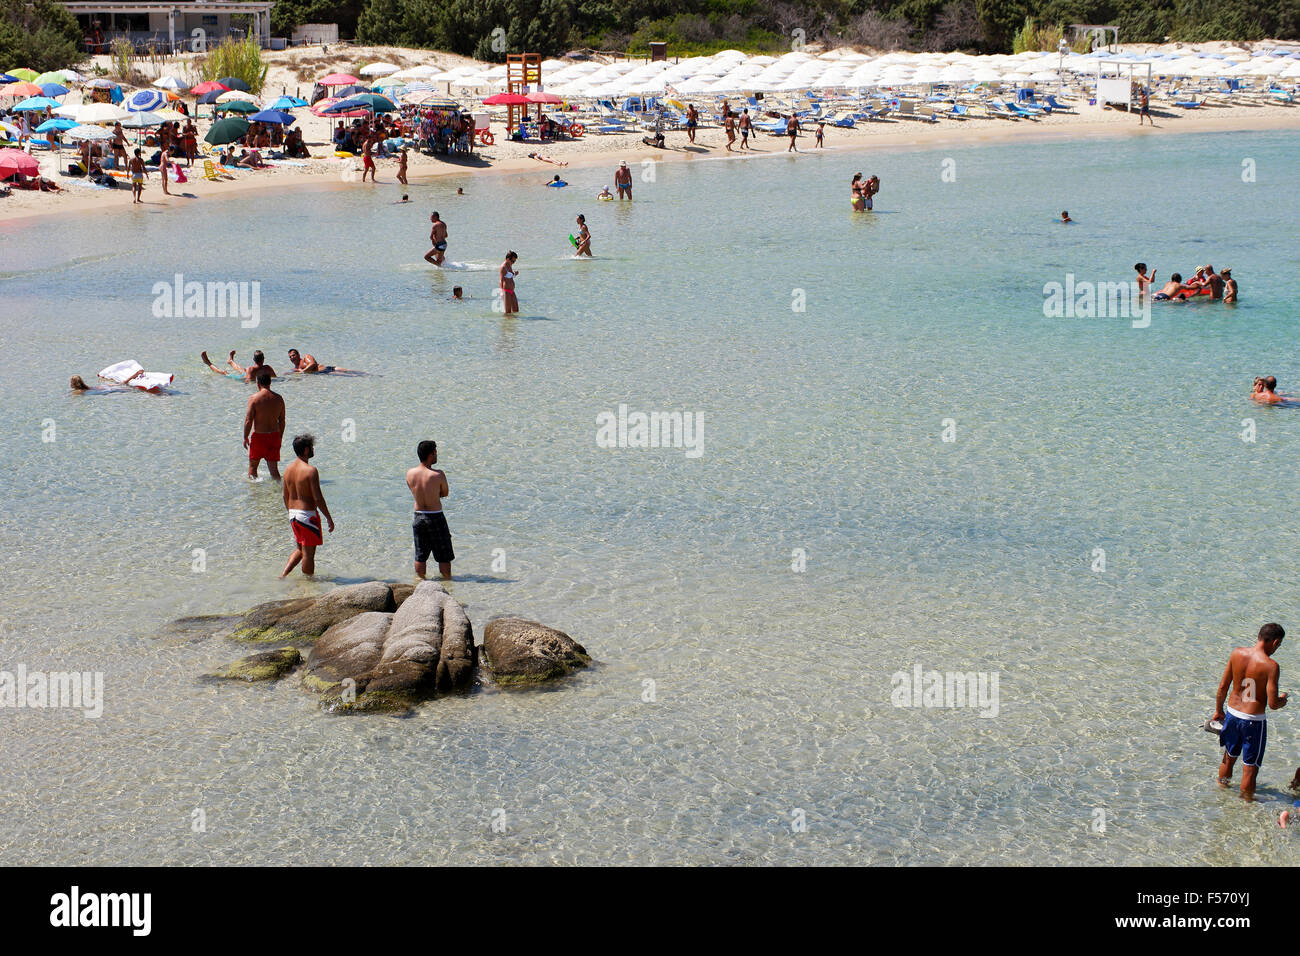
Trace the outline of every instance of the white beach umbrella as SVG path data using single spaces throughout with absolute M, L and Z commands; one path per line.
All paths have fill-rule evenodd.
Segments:
M 216 99 L 216 103 L 224 103 L 239 100 L 250 102 L 257 102 L 257 97 L 250 93 L 239 90 L 230 90 L 219 95 Z
M 375 62 L 362 67 L 359 73 L 360 76 L 386 76 L 398 72 L 401 68 L 399 65 L 386 62 Z
M 1054 82 L 1061 78 L 1055 70 L 1039 70 L 1030 75 L 1030 79 L 1034 82 Z
M 153 81 L 152 85 L 157 88 L 171 90 L 177 92 L 183 92 L 189 89 L 189 85 L 179 78 L 171 75 L 159 78 Z
M 110 103 L 89 103 L 78 106 L 72 118 L 78 123 L 83 125 L 115 122 L 126 119 L 131 114 L 127 111 Z

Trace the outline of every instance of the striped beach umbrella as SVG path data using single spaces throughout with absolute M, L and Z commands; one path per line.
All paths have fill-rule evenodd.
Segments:
M 164 106 L 166 102 L 165 94 L 157 90 L 140 90 L 128 96 L 124 105 L 129 112 L 147 112 L 155 110 Z

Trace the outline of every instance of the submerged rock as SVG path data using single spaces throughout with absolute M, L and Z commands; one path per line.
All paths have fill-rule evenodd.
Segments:
M 484 650 L 496 684 L 505 686 L 535 684 L 561 677 L 589 664 L 592 660 L 583 647 L 563 632 L 532 621 L 516 618 L 501 618 L 489 621 L 484 632 Z
M 371 711 L 400 712 L 429 697 L 468 685 L 473 675 L 475 656 L 472 628 L 463 608 L 440 584 L 429 581 L 420 583 L 393 613 L 374 611 L 360 613 L 325 630 L 310 652 L 304 685 L 324 695 L 323 706 L 334 711 Z
M 314 641 L 331 627 L 365 612 L 394 612 L 396 608 L 392 587 L 382 582 L 368 582 L 336 588 L 319 597 L 264 603 L 253 608 L 241 617 L 235 626 L 232 636 L 238 640 L 257 643 Z
M 278 680 L 302 662 L 302 658 L 298 648 L 286 647 L 276 650 L 249 655 L 222 668 L 210 675 L 214 678 L 252 682 Z

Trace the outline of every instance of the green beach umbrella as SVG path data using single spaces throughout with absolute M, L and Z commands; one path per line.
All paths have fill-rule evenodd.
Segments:
M 246 135 L 250 124 L 241 117 L 229 117 L 214 123 L 204 138 L 206 142 L 214 146 L 225 145 L 238 140 Z
M 257 112 L 262 108 L 255 103 L 245 100 L 234 100 L 223 103 L 214 104 L 214 112 L 224 112 L 244 114 L 249 114 Z
M 10 69 L 5 71 L 8 75 L 13 76 L 21 80 L 29 82 L 34 82 L 39 75 L 33 70 L 26 68 L 18 68 L 16 69 Z
M 48 83 L 56 83 L 62 85 L 66 85 L 69 81 L 65 71 L 61 70 L 44 72 L 30 81 L 38 85 L 42 85 Z

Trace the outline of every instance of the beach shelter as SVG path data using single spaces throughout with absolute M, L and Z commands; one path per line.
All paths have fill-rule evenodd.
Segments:
M 25 151 L 12 148 L 0 149 L 0 178 L 5 178 L 16 174 L 29 175 L 39 175 L 39 162 Z
M 492 95 L 482 100 L 484 105 L 526 106 L 529 101 L 524 94 L 506 92 Z
M 56 117 L 45 121 L 35 128 L 35 132 L 40 133 L 44 133 L 52 131 L 63 132 L 72 129 L 77 125 L 74 120 L 60 117 Z
M 61 70 L 55 71 L 47 71 L 34 78 L 31 82 L 41 85 L 48 83 L 55 83 L 63 85 L 70 81 L 65 72 Z
M 217 81 L 229 90 L 237 90 L 247 92 L 252 92 L 249 84 L 240 78 L 228 76 L 221 78 Z
M 280 110 L 272 109 L 265 109 L 253 114 L 248 117 L 250 121 L 285 126 L 290 125 L 296 121 L 295 117 L 288 113 Z
M 140 90 L 127 97 L 124 105 L 129 112 L 147 112 L 163 107 L 167 101 L 164 94 L 156 90 Z
M 528 103 L 547 104 L 559 104 L 563 102 L 563 98 L 553 93 L 540 91 L 535 91 L 525 95 L 525 98 Z
M 204 138 L 210 145 L 225 145 L 243 138 L 247 133 L 250 125 L 248 121 L 240 117 L 230 117 L 214 123 Z
M 73 118 L 81 125 L 117 122 L 127 118 L 130 114 L 125 110 L 112 104 L 104 103 L 89 103 L 79 106 Z
M 304 107 L 309 105 L 306 101 L 296 97 L 286 95 L 278 98 L 269 104 L 267 104 L 267 109 L 286 110 Z
M 228 90 L 217 95 L 216 102 L 220 103 L 231 102 L 237 100 L 242 100 L 255 102 L 257 98 L 252 94 L 245 91 L 237 90 Z
M 347 74 L 337 73 L 333 73 L 325 76 L 317 81 L 318 85 L 325 87 L 342 87 L 352 85 L 359 82 L 358 78 Z
M 351 110 L 362 109 L 374 112 L 395 112 L 398 108 L 397 104 L 387 96 L 371 93 L 364 93 L 344 98 L 323 111 L 330 114 Z
M 142 129 L 160 125 L 168 120 L 163 116 L 157 113 L 149 111 L 132 112 L 128 118 L 121 121 L 123 127 L 129 129 Z

